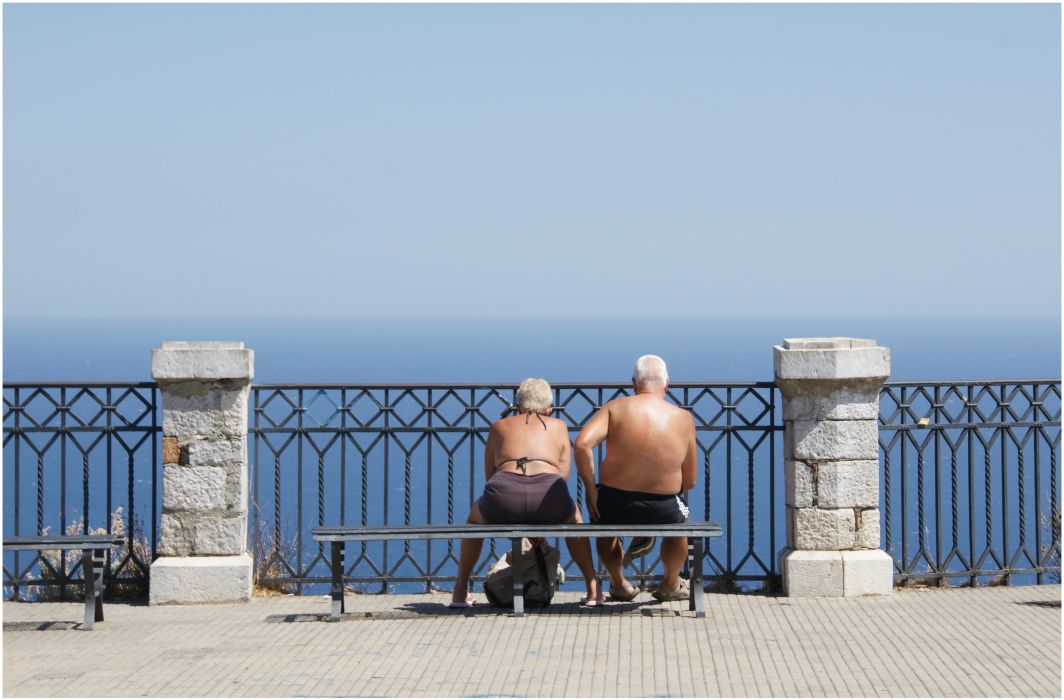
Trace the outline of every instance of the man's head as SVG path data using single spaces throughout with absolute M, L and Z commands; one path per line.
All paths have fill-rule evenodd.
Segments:
M 521 383 L 517 391 L 516 400 L 519 413 L 530 412 L 542 414 L 550 414 L 552 401 L 552 391 L 548 382 L 540 378 L 528 378 Z
M 632 380 L 637 391 L 641 389 L 666 389 L 668 385 L 668 373 L 664 360 L 657 355 L 645 355 L 637 359 L 634 370 Z

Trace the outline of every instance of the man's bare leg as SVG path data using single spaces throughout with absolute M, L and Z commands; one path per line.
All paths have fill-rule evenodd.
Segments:
M 672 591 L 679 585 L 679 573 L 687 556 L 688 546 L 686 537 L 670 537 L 662 539 L 660 555 L 665 572 L 662 581 L 661 588 Z
M 600 588 L 598 580 L 591 555 L 590 545 L 587 538 L 566 538 L 566 544 L 570 554 L 580 570 L 585 580 L 586 590 L 588 600 L 597 600 Z M 583 522 L 579 508 L 574 508 L 573 513 L 564 523 L 579 523 Z
M 483 539 L 461 539 L 458 573 L 452 596 L 452 602 L 457 603 L 465 602 L 469 594 L 469 577 L 482 551 Z M 467 523 L 483 524 L 487 521 L 480 514 L 477 503 L 473 503 Z
M 608 572 L 611 583 L 611 596 L 622 598 L 634 597 L 633 591 L 635 587 L 627 581 L 623 575 L 622 569 L 623 549 L 618 538 L 596 538 L 596 547 L 600 560 Z

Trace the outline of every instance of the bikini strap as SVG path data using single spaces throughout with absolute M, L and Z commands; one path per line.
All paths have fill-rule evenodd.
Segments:
M 546 424 L 542 417 L 538 412 L 529 411 L 525 413 L 526 419 L 525 423 L 527 426 L 530 416 L 534 414 L 541 423 L 544 429 L 544 430 L 548 430 Z
M 497 472 L 501 466 L 509 462 L 515 462 L 517 467 L 521 470 L 522 474 L 527 475 L 527 469 L 526 464 L 531 461 L 538 461 L 546 463 L 556 467 L 553 463 L 548 460 L 537 458 L 531 458 L 526 456 L 521 458 L 511 459 L 504 460 L 494 467 Z

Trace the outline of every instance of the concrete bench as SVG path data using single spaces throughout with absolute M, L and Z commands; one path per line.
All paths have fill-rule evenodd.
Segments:
M 695 611 L 696 617 L 704 617 L 703 578 L 704 538 L 721 537 L 722 529 L 719 524 L 710 522 L 652 525 L 558 524 L 550 525 L 515 524 L 471 524 L 319 527 L 312 529 L 314 541 L 331 543 L 331 587 L 332 604 L 330 620 L 337 621 L 344 611 L 343 582 L 344 543 L 358 541 L 504 538 L 511 540 L 514 561 L 520 561 L 522 538 L 551 537 L 617 537 L 632 536 L 655 537 L 689 537 L 690 598 L 689 609 Z M 514 566 L 514 615 L 519 617 L 524 615 L 523 582 L 523 569 Z
M 121 535 L 41 535 L 37 536 L 25 536 L 5 537 L 3 541 L 4 550 L 26 550 L 39 552 L 45 550 L 81 550 L 85 605 L 83 630 L 93 630 L 95 621 L 104 621 L 102 599 L 103 577 L 106 558 L 111 548 L 122 544 L 124 540 Z M 5 567 L 5 576 L 16 579 Z

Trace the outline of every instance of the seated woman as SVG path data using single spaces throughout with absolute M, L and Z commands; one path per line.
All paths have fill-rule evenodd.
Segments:
M 515 523 L 546 524 L 582 522 L 581 513 L 571 498 L 566 484 L 570 471 L 571 447 L 567 427 L 561 420 L 550 418 L 552 398 L 551 387 L 545 380 L 529 378 L 522 382 L 517 392 L 517 414 L 497 420 L 491 427 L 485 450 L 485 486 L 483 494 L 472 506 L 467 523 Z M 474 602 L 469 590 L 469 576 L 481 552 L 483 539 L 463 539 L 461 545 L 458 574 L 450 607 L 468 607 Z M 585 538 L 566 538 L 569 551 L 585 579 L 587 594 L 582 603 L 591 607 L 603 601 L 592 561 L 589 541 Z

